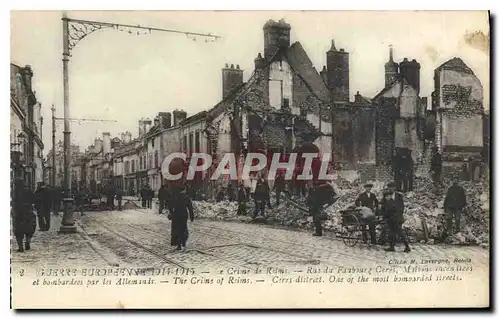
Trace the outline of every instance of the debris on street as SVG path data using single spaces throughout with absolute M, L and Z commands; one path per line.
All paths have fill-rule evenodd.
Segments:
M 445 211 L 443 206 L 446 189 L 436 192 L 430 179 L 423 177 L 416 177 L 413 191 L 404 194 L 405 206 L 405 220 L 404 227 L 412 242 L 421 242 L 429 244 L 440 242 L 456 245 L 479 245 L 483 247 L 488 247 L 489 241 L 489 187 L 481 183 L 463 182 L 462 185 L 466 191 L 468 205 L 462 214 L 461 223 L 461 231 L 453 236 L 444 237 L 446 221 Z M 341 230 L 341 222 L 339 211 L 343 210 L 354 204 L 356 198 L 362 190 L 362 183 L 354 173 L 346 177 L 336 174 L 335 179 L 340 198 L 332 205 L 325 210 L 329 218 L 323 224 L 326 231 L 336 232 Z M 282 201 L 279 206 L 275 206 L 274 194 L 272 194 L 273 209 L 267 209 L 266 220 L 267 224 L 278 225 L 298 229 L 313 229 L 313 220 L 309 214 L 288 201 Z M 196 217 L 217 220 L 251 222 L 253 213 L 253 201 L 247 202 L 247 216 L 237 216 L 237 202 L 224 201 L 216 203 L 207 201 L 198 201 L 194 203 Z M 385 184 L 378 181 L 374 183 L 372 191 L 380 198 Z

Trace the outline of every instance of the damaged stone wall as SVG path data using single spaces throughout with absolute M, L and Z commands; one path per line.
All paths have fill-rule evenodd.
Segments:
M 396 107 L 396 98 L 387 98 L 381 100 L 381 105 L 378 106 L 376 110 L 376 165 L 391 165 L 394 148 L 395 118 L 398 114 L 398 111 Z
M 436 90 L 434 94 L 434 105 L 437 109 L 438 123 L 439 127 L 436 128 L 436 143 L 445 153 L 447 148 L 458 149 L 462 147 L 465 153 L 473 147 L 478 149 L 483 147 L 483 122 L 482 115 L 484 110 L 483 105 L 483 88 L 479 80 L 471 71 L 467 70 L 444 69 L 437 71 L 436 77 L 438 80 Z
M 375 151 L 376 147 L 375 138 L 375 117 L 376 113 L 375 109 L 371 107 L 355 106 L 347 106 L 343 107 L 337 107 L 333 112 L 333 125 L 334 129 L 333 140 L 333 149 L 334 159 L 336 163 L 340 163 L 348 168 L 355 168 L 360 164 L 375 164 Z
M 313 144 L 317 145 L 322 153 L 328 153 L 333 154 L 332 143 L 333 135 L 331 111 L 328 105 L 319 100 L 315 95 L 310 92 L 308 87 L 298 75 L 294 74 L 293 77 L 293 104 L 295 107 L 292 111 L 292 113 L 302 115 L 316 128 L 321 131 L 324 135 L 316 140 Z
M 408 149 L 412 150 L 412 157 L 415 162 L 421 155 L 423 151 L 423 141 L 419 137 L 418 130 L 419 126 L 417 118 L 399 118 L 395 120 L 395 126 L 394 147 L 408 148 Z

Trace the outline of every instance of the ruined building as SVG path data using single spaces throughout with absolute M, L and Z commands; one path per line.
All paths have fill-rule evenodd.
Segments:
M 472 70 L 459 58 L 455 57 L 439 66 L 434 72 L 434 91 L 432 95 L 432 107 L 433 113 L 436 118 L 435 137 L 435 144 L 442 153 L 443 157 L 443 169 L 445 174 L 463 165 L 464 160 L 473 161 L 485 160 L 484 151 L 488 142 L 484 137 L 490 134 L 484 134 L 484 119 L 483 88 L 479 80 Z
M 332 141 L 332 127 L 330 110 L 332 95 L 321 75 L 314 67 L 299 41 L 291 44 L 290 34 L 291 26 L 283 20 L 277 21 L 270 20 L 263 26 L 264 38 L 263 55 L 259 52 L 255 61 L 255 69 L 247 82 L 243 84 L 243 71 L 237 68 L 227 66 L 222 70 L 223 78 L 223 99 L 207 112 L 205 131 L 210 141 L 209 149 L 216 159 L 227 152 L 233 152 L 242 156 L 247 152 L 290 152 L 305 144 L 314 143 L 321 152 L 331 153 Z M 331 58 L 331 84 L 340 100 L 348 98 L 348 80 L 334 76 L 341 61 L 334 53 L 335 58 Z

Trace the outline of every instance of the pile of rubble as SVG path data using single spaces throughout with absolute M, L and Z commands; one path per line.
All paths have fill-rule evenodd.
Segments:
M 446 221 L 443 204 L 446 189 L 435 190 L 433 184 L 428 178 L 416 177 L 413 190 L 404 194 L 405 206 L 405 222 L 403 226 L 406 230 L 412 242 L 430 243 L 443 242 L 458 245 L 472 244 L 487 247 L 489 240 L 489 189 L 488 184 L 467 182 L 461 183 L 466 191 L 468 205 L 461 216 L 461 232 L 451 237 L 444 238 Z M 354 204 L 356 198 L 363 189 L 363 184 L 359 178 L 346 178 L 337 175 L 335 181 L 339 198 L 334 204 L 326 209 L 328 219 L 323 223 L 325 230 L 336 232 L 341 230 L 340 211 L 345 209 Z M 272 198 L 273 210 L 266 209 L 266 219 L 268 224 L 279 225 L 291 228 L 308 229 L 313 229 L 313 221 L 311 216 L 299 207 L 305 207 L 305 203 L 296 198 L 293 203 L 285 200 L 276 207 L 273 193 Z M 194 202 L 196 217 L 203 218 L 231 221 L 251 222 L 254 205 L 252 201 L 247 202 L 247 216 L 237 216 L 237 203 L 226 201 L 216 203 L 204 201 Z M 380 198 L 385 184 L 375 181 L 372 191 Z
M 445 191 L 435 191 L 431 181 L 425 178 L 420 178 L 415 181 L 416 186 L 414 191 L 405 194 L 405 222 L 404 226 L 410 235 L 420 241 L 428 242 L 443 241 L 450 244 L 461 245 L 472 244 L 487 247 L 489 242 L 489 226 L 490 222 L 489 201 L 489 187 L 481 183 L 465 182 L 461 183 L 466 192 L 467 206 L 462 213 L 460 223 L 461 227 L 461 231 L 454 235 L 445 238 L 446 214 L 445 216 L 444 203 Z

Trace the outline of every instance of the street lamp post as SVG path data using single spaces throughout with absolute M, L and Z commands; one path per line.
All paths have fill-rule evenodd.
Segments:
M 64 196 L 63 200 L 64 204 L 64 213 L 62 223 L 60 230 L 61 233 L 73 233 L 77 231 L 75 224 L 72 208 L 73 199 L 71 195 L 71 178 L 70 174 L 71 156 L 71 147 L 70 143 L 71 139 L 70 124 L 71 119 L 69 109 L 69 65 L 70 51 L 75 47 L 77 43 L 90 34 L 99 30 L 112 28 L 121 31 L 128 29 L 128 34 L 145 34 L 140 32 L 152 33 L 152 31 L 182 34 L 188 37 L 204 37 L 206 42 L 212 42 L 221 37 L 215 35 L 182 31 L 148 27 L 93 21 L 69 19 L 64 12 L 62 20 L 63 24 L 63 74 L 64 96 Z M 197 38 L 192 38 L 195 42 Z
M 52 187 L 56 187 L 56 148 L 55 137 L 56 129 L 55 127 L 56 123 L 55 112 L 55 108 L 53 104 L 51 109 L 52 113 L 52 164 L 51 162 L 52 168 L 51 183 Z
M 71 139 L 69 105 L 69 59 L 70 55 L 69 48 L 69 37 L 68 22 L 66 14 L 64 12 L 62 22 L 63 20 L 63 74 L 64 96 L 64 145 L 63 143 L 64 151 L 64 182 L 63 215 L 60 230 L 61 233 L 75 233 L 77 230 L 75 224 L 72 208 L 73 199 L 71 195 L 71 180 L 70 176 L 71 154 L 71 148 L 70 143 Z

